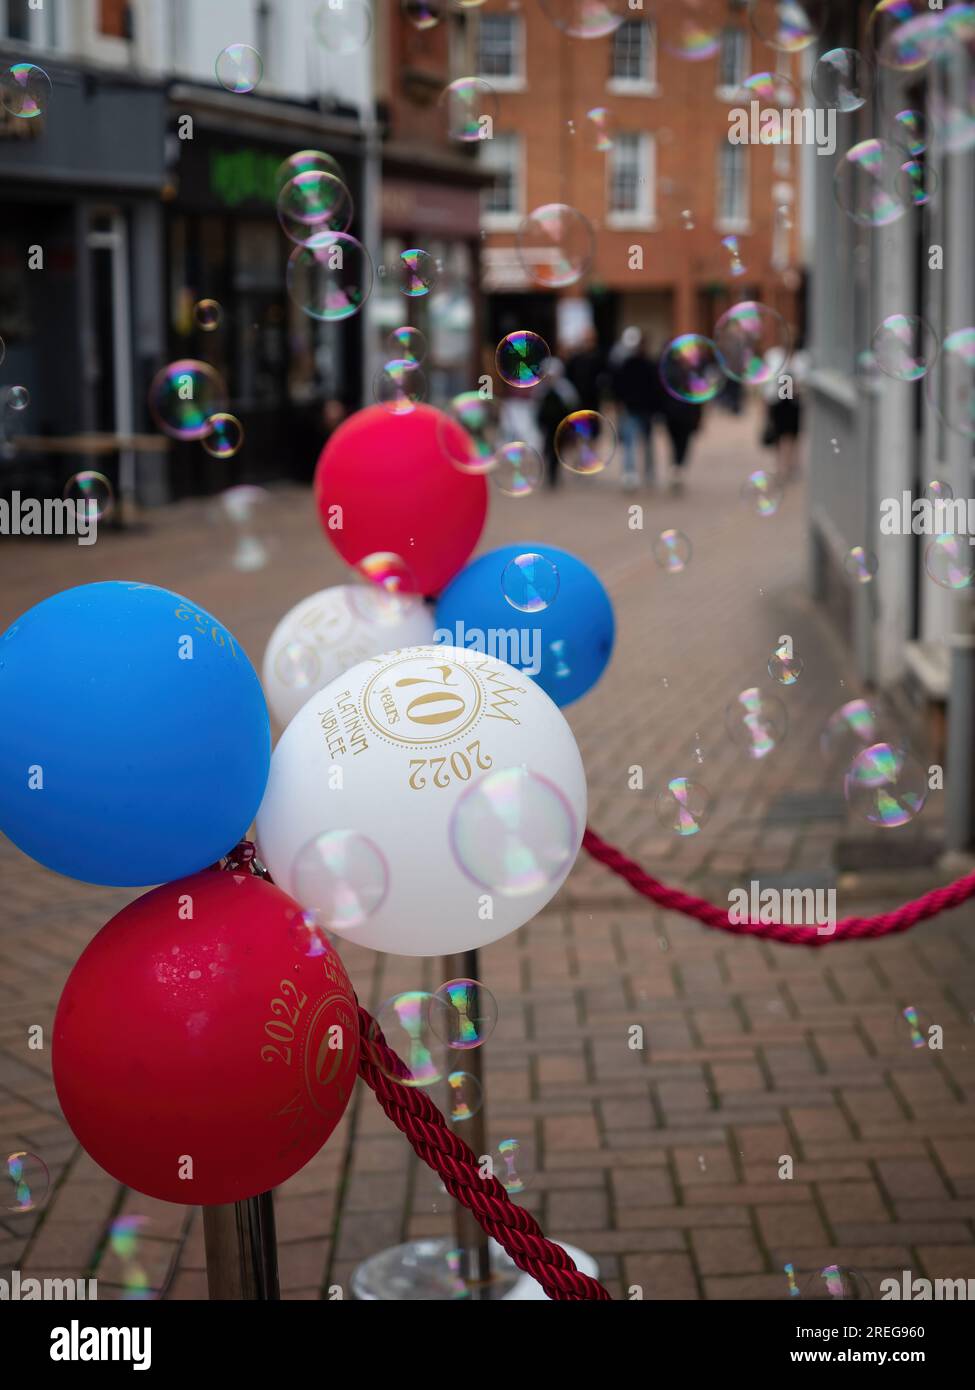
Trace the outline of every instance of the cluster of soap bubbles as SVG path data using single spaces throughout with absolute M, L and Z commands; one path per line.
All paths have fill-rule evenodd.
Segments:
M 845 703 L 830 716 L 823 730 L 820 741 L 821 751 L 830 763 L 844 768 L 842 782 L 844 794 L 851 811 L 857 818 L 881 829 L 896 829 L 913 821 L 923 808 L 928 796 L 927 772 L 899 739 L 886 729 L 879 710 L 861 697 Z
M 244 431 L 239 419 L 227 412 L 228 394 L 223 378 L 212 366 L 200 360 L 187 358 L 170 363 L 156 374 L 150 385 L 148 397 L 149 408 L 156 425 L 171 438 L 182 441 L 200 441 L 211 456 L 223 460 L 231 458 L 239 451 L 244 439 Z
M 662 352 L 659 367 L 660 380 L 665 390 L 676 399 L 693 404 L 704 404 L 719 395 L 729 379 L 750 386 L 762 386 L 786 370 L 792 347 L 792 335 L 782 316 L 775 310 L 756 301 L 746 300 L 734 304 L 718 319 L 711 338 L 698 333 L 685 333 L 667 343 Z M 738 257 L 737 239 L 729 237 L 724 244 L 734 257 Z
M 453 1059 L 444 1056 L 445 1052 L 471 1052 L 485 1044 L 494 1032 L 499 1012 L 495 997 L 485 985 L 468 977 L 447 981 L 434 991 L 412 990 L 400 992 L 387 999 L 376 1012 L 374 1023 L 363 1040 L 363 1049 L 377 1068 L 390 1079 L 407 1087 L 444 1090 L 445 1098 L 444 1111 L 453 1123 L 462 1123 L 477 1114 L 483 1101 L 480 1084 L 475 1076 L 451 1065 Z M 380 1047 L 380 1038 L 384 1039 L 392 1058 Z

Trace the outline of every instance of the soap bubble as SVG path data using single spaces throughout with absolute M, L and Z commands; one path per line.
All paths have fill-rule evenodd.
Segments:
M 927 373 L 926 392 L 929 401 L 945 425 L 952 431 L 975 439 L 975 327 L 966 327 L 952 332 L 945 338 L 933 369 Z
M 518 330 L 506 335 L 498 345 L 495 357 L 498 373 L 508 385 L 522 389 L 533 387 L 543 379 L 550 356 L 549 346 L 540 335 L 529 330 Z
M 77 504 L 83 504 L 89 517 L 93 516 L 99 521 L 107 519 L 114 509 L 115 498 L 111 482 L 105 475 L 93 470 L 83 470 L 67 480 L 62 493 L 64 499 Z
M 754 760 L 762 760 L 775 749 L 785 736 L 788 724 L 785 706 L 776 696 L 765 695 L 757 688 L 752 687 L 743 691 L 726 707 L 725 720 L 728 733 L 735 745 L 744 751 Z
M 897 181 L 903 156 L 885 141 L 871 138 L 852 146 L 839 161 L 834 177 L 834 194 L 839 207 L 858 225 L 874 227 L 890 225 L 904 215 L 905 207 L 897 192 Z
M 223 49 L 216 60 L 215 71 L 219 84 L 228 91 L 239 94 L 246 94 L 256 89 L 263 75 L 263 60 L 257 50 L 247 44 L 235 43 Z
M 544 474 L 544 464 L 538 451 L 524 441 L 511 441 L 504 444 L 496 454 L 494 467 L 490 475 L 493 483 L 504 496 L 518 499 L 531 495 L 541 484 Z
M 32 63 L 20 62 L 0 71 L 0 103 L 9 114 L 18 119 L 34 119 L 43 115 L 47 108 L 53 91 L 51 80 L 42 68 Z
M 870 583 L 876 575 L 879 563 L 875 554 L 859 544 L 849 550 L 844 559 L 844 568 L 847 574 L 859 584 L 864 585 Z
M 296 176 L 309 172 L 327 172 L 345 184 L 345 176 L 340 164 L 333 156 L 322 151 L 306 149 L 294 153 L 282 161 L 275 173 L 275 187 L 279 191 Z
M 505 567 L 501 579 L 502 594 L 509 605 L 521 612 L 535 613 L 545 610 L 557 597 L 560 584 L 558 567 L 546 557 L 535 553 L 524 553 L 514 557 Z
M 857 50 L 846 48 L 834 48 L 823 54 L 818 60 L 813 71 L 811 82 L 812 90 L 820 106 L 844 113 L 850 113 L 862 107 L 869 98 L 871 87 L 871 71 L 867 62 Z
M 4 403 L 9 409 L 19 412 L 26 410 L 30 404 L 30 393 L 24 385 L 13 385 L 5 389 L 3 397 Z
M 338 55 L 347 55 L 360 51 L 368 44 L 372 31 L 372 18 L 369 6 L 364 0 L 327 0 L 316 12 L 315 25 L 318 38 L 325 48 Z
M 867 27 L 867 42 L 877 62 L 881 65 L 903 73 L 916 71 L 926 65 L 932 55 L 942 16 L 932 14 L 926 0 L 880 0 L 871 13 Z
M 887 743 L 878 743 L 861 750 L 854 758 L 844 780 L 844 793 L 852 811 L 869 822 L 882 828 L 899 828 L 914 819 L 923 808 L 927 797 L 927 773 L 916 760 L 899 748 Z
M 903 145 L 915 159 L 924 152 L 927 144 L 925 116 L 923 112 L 912 109 L 905 109 L 896 113 L 893 118 L 895 141 Z
M 872 1300 L 874 1296 L 867 1280 L 855 1270 L 840 1265 L 830 1265 L 812 1274 L 803 1284 L 800 1297 L 808 1301 L 853 1301 Z
M 685 534 L 673 528 L 667 528 L 655 540 L 652 548 L 654 558 L 659 567 L 667 573 L 673 574 L 682 572 L 690 562 L 692 554 L 692 544 Z
M 783 497 L 783 487 L 775 475 L 765 470 L 760 469 L 752 471 L 741 488 L 741 498 L 759 517 L 766 518 L 776 515 Z
M 681 0 L 681 4 L 672 12 L 673 28 L 666 28 L 663 43 L 667 52 L 678 59 L 689 62 L 702 62 L 713 58 L 720 51 L 722 27 L 721 22 L 709 0 Z
M 752 26 L 759 38 L 777 50 L 789 53 L 797 53 L 812 45 L 823 31 L 827 16 L 826 0 L 754 0 L 750 12 Z
M 735 94 L 734 105 L 748 108 L 752 100 L 757 100 L 763 109 L 774 108 L 780 110 L 797 109 L 800 105 L 798 90 L 790 78 L 785 74 L 764 70 L 751 74 L 744 82 L 740 90 Z
M 148 396 L 149 410 L 158 427 L 170 437 L 184 441 L 201 440 L 212 432 L 212 418 L 226 410 L 227 390 L 222 378 L 208 363 L 193 359 L 180 359 L 161 369 L 151 381 Z
M 776 311 L 756 301 L 740 301 L 722 314 L 715 325 L 714 341 L 720 363 L 725 373 L 733 379 L 748 385 L 764 385 L 785 371 L 791 349 L 791 334 L 782 316 Z
M 478 391 L 469 391 L 453 397 L 438 420 L 438 440 L 443 451 L 453 465 L 463 472 L 473 474 L 487 474 L 495 465 L 500 441 L 501 415 L 499 403 L 493 395 L 485 397 Z M 460 427 L 461 432 L 450 427 L 451 422 Z
M 404 325 L 392 330 L 388 336 L 387 343 L 391 358 L 411 361 L 416 364 L 422 363 L 426 355 L 427 345 L 424 336 L 419 329 L 409 325 Z
M 881 720 L 879 712 L 865 700 L 859 698 L 845 703 L 831 715 L 824 727 L 820 740 L 820 748 L 825 757 L 838 760 L 848 765 L 859 750 L 876 742 Z
M 362 1054 L 388 1078 L 410 1088 L 430 1088 L 442 1080 L 443 1072 L 437 1060 L 441 1047 L 430 1026 L 429 1011 L 432 994 L 421 990 L 410 990 L 399 993 L 384 1001 L 376 1012 L 361 1041 Z M 408 1068 L 409 1076 L 400 1075 L 393 1062 L 384 1062 L 379 1051 L 380 1033 L 396 1058 Z
M 626 0 L 540 0 L 542 10 L 553 24 L 571 37 L 585 39 L 600 39 L 612 34 L 631 14 Z
M 550 203 L 535 208 L 519 226 L 516 239 L 518 257 L 526 273 L 538 284 L 548 288 L 565 288 L 579 281 L 591 266 L 595 248 L 595 237 L 592 227 L 586 218 L 573 207 L 562 203 Z
M 209 332 L 215 331 L 219 326 L 222 316 L 222 311 L 218 302 L 212 299 L 202 299 L 194 306 L 194 318 L 198 326 L 202 331 Z
M 785 647 L 780 647 L 772 655 L 766 665 L 771 678 L 781 685 L 788 687 L 797 683 L 801 675 L 804 664 L 801 658 L 791 652 Z
M 0 1199 L 3 1203 L 2 1210 L 9 1216 L 23 1215 L 39 1209 L 47 1199 L 50 1183 L 50 1176 L 47 1166 L 37 1155 L 24 1150 L 17 1150 L 6 1155 L 4 1169 L 0 1171 Z
M 499 1011 L 495 997 L 484 984 L 466 977 L 448 981 L 437 989 L 431 997 L 429 1008 L 430 1025 L 435 1035 L 450 1049 L 469 1051 L 483 1045 L 492 1034 L 497 1022 Z
M 577 834 L 573 812 L 563 793 L 551 781 L 523 767 L 493 770 L 465 789 L 455 804 L 450 821 L 450 840 L 457 863 L 466 875 L 478 885 L 508 897 L 537 893 L 562 881 L 574 860 Z
M 659 793 L 655 800 L 655 817 L 661 828 L 685 838 L 695 835 L 699 832 L 707 819 L 711 808 L 710 793 L 700 784 L 683 777 L 674 777 L 668 782 L 666 790 Z
M 209 418 L 210 432 L 201 440 L 204 450 L 213 457 L 223 459 L 231 458 L 238 452 L 244 441 L 244 429 L 240 421 L 233 415 L 222 411 Z
M 975 577 L 975 550 L 969 536 L 949 533 L 935 536 L 926 547 L 924 557 L 925 570 L 931 579 L 942 588 L 953 591 L 971 588 Z
M 595 411 L 589 410 L 579 410 L 573 412 L 560 422 L 554 437 L 554 448 L 556 456 L 562 465 L 571 472 L 583 475 L 591 475 L 601 472 L 614 457 L 617 437 L 615 428 L 610 420 Z
M 933 168 L 914 159 L 901 163 L 896 182 L 897 197 L 906 205 L 918 207 L 927 205 L 938 191 L 938 180 Z
M 393 415 L 410 414 L 425 397 L 426 387 L 425 377 L 413 359 L 392 359 L 378 369 L 373 384 L 375 400 Z
M 445 6 L 445 0 L 402 0 L 402 9 L 407 19 L 414 28 L 422 32 L 436 27 L 443 17 Z
M 338 829 L 324 832 L 312 838 L 298 851 L 292 867 L 290 888 L 292 895 L 306 910 L 314 912 L 327 928 L 341 932 L 359 927 L 375 914 L 385 900 L 389 890 L 389 871 L 385 857 L 377 845 L 365 835 L 351 830 Z
M 358 313 L 370 294 L 373 283 L 373 267 L 367 251 L 358 240 L 348 234 L 337 232 L 318 232 L 304 245 L 297 247 L 288 261 L 287 284 L 289 296 L 307 316 L 323 322 L 340 322 Z
M 498 115 L 499 106 L 497 94 L 490 84 L 478 77 L 461 77 L 447 85 L 441 95 L 440 102 L 445 114 L 449 138 L 459 142 L 470 143 L 491 138 Z
M 352 199 L 345 184 L 332 173 L 319 170 L 313 170 L 296 175 L 282 187 L 278 195 L 277 209 L 280 225 L 289 239 L 300 245 L 307 245 L 318 233 L 345 232 L 352 221 L 353 211 Z
M 724 388 L 725 382 L 715 343 L 703 335 L 688 333 L 675 338 L 664 347 L 659 364 L 659 374 L 661 382 L 667 392 L 676 399 L 697 404 L 712 400 Z
M 430 253 L 418 248 L 412 248 L 401 252 L 396 265 L 398 276 L 398 285 L 401 293 L 410 298 L 425 297 L 436 285 L 439 273 L 436 260 Z
M 901 382 L 913 382 L 923 377 L 938 354 L 938 340 L 931 326 L 920 316 L 896 313 L 886 317 L 875 332 L 872 344 L 878 367 L 888 376 Z

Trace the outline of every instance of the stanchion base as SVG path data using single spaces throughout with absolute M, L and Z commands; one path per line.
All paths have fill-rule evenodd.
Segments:
M 353 1273 L 351 1284 L 353 1298 L 362 1301 L 457 1301 L 475 1298 L 488 1301 L 548 1300 L 539 1282 L 518 1269 L 494 1239 L 489 1242 L 492 1276 L 490 1283 L 473 1288 L 465 1283 L 461 1275 L 460 1251 L 450 1239 L 427 1239 L 409 1242 L 380 1252 L 361 1263 Z M 581 1271 L 598 1278 L 598 1266 L 593 1257 L 570 1245 L 559 1242 Z

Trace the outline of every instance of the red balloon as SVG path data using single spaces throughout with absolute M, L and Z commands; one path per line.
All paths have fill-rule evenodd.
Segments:
M 301 939 L 302 909 L 276 886 L 249 874 L 208 870 L 158 888 L 137 899 L 106 924 L 85 949 L 68 978 L 55 1017 L 52 1060 L 56 1090 L 69 1126 L 92 1158 L 123 1184 L 160 1200 L 192 1204 L 230 1203 L 273 1188 L 297 1172 L 323 1145 L 345 1111 L 357 1075 L 358 1031 L 354 994 L 341 962 L 323 936 L 310 956 Z
M 396 415 L 379 404 L 357 412 L 337 429 L 322 451 L 315 473 L 315 496 L 325 533 L 346 562 L 354 566 L 373 554 L 393 554 L 403 561 L 418 593 L 436 595 L 466 563 L 480 536 L 487 512 L 487 487 L 484 477 L 465 474 L 455 467 L 442 449 L 437 430 L 455 431 L 460 449 L 465 436 L 460 426 L 429 405 L 418 405 L 407 414 Z M 341 515 L 341 527 L 335 525 L 335 516 Z M 329 510 L 341 506 L 341 514 Z

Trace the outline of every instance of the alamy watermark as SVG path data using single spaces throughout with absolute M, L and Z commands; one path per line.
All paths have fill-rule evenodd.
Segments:
M 898 497 L 882 498 L 880 505 L 880 532 L 884 535 L 967 535 L 975 538 L 975 499 L 912 497 L 911 491 L 906 490 Z
M 763 107 L 758 100 L 752 100 L 747 107 L 734 107 L 729 112 L 729 142 L 733 144 L 778 145 L 815 145 L 818 155 L 833 155 L 837 146 L 837 111 L 833 108 L 791 108 Z
M 48 1278 L 24 1277 L 19 1269 L 11 1269 L 9 1279 L 0 1277 L 0 1301 L 97 1301 L 97 1295 L 98 1279 Z
M 15 489 L 8 500 L 0 497 L 0 536 L 26 536 L 33 535 L 56 536 L 75 536 L 79 545 L 92 545 L 97 539 L 99 512 L 98 503 L 94 498 L 78 499 L 42 499 L 24 497 Z
M 484 630 L 467 626 L 459 619 L 452 628 L 446 627 L 436 628 L 433 637 L 434 642 L 486 654 L 496 660 L 503 661 L 528 675 L 537 676 L 541 670 L 541 630 L 537 628 L 501 628 Z
M 816 926 L 818 935 L 831 935 L 836 931 L 836 889 L 779 889 L 772 887 L 762 888 L 758 880 L 752 880 L 747 887 L 732 889 L 729 893 L 728 921 L 733 925 L 752 923 Z

